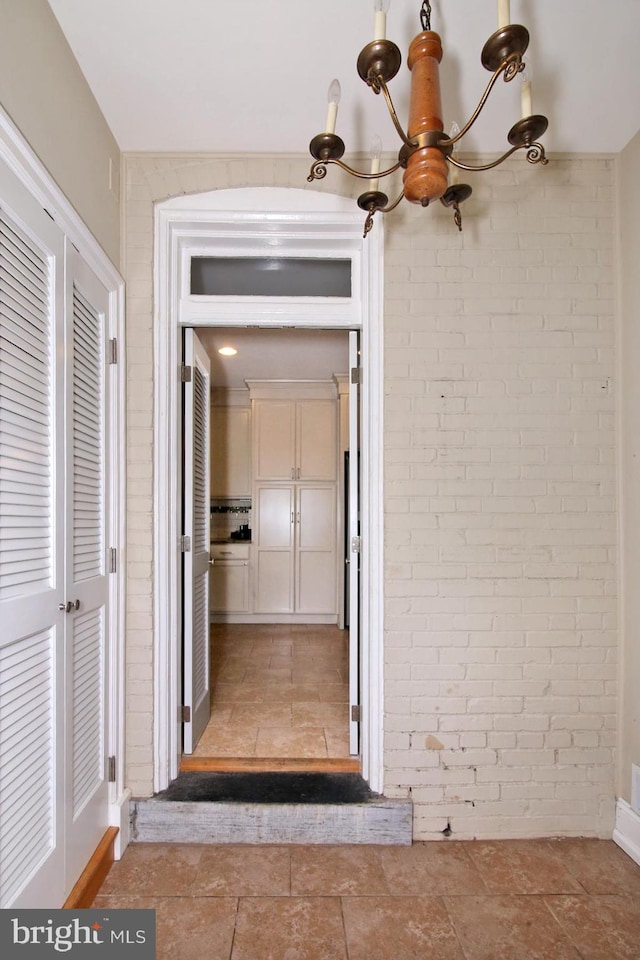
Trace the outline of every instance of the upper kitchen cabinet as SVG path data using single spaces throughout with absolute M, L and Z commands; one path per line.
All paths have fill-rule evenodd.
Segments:
M 254 470 L 254 480 L 287 481 L 334 481 L 337 475 L 337 439 L 338 413 L 335 384 L 322 382 L 305 382 L 253 381 L 249 384 L 252 398 Z
M 252 489 L 251 450 L 251 408 L 247 405 L 220 405 L 216 404 L 211 407 L 211 472 L 211 496 L 231 498 L 250 497 Z

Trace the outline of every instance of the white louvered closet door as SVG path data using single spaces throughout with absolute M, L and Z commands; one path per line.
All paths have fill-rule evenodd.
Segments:
M 109 294 L 71 245 L 67 243 L 67 314 L 66 343 L 67 375 L 66 502 L 67 506 L 66 585 L 65 600 L 73 606 L 66 614 L 67 640 L 66 682 L 67 737 L 66 788 L 66 820 L 67 871 L 76 877 L 86 864 L 108 825 L 108 785 L 106 778 L 105 718 L 107 697 L 106 653 L 108 620 L 108 545 L 107 482 L 109 474 L 106 413 L 108 406 L 107 325 Z
M 3 168 L 0 176 L 0 344 L 0 906 L 60 906 L 64 888 L 64 743 L 63 692 L 64 614 L 57 608 L 63 597 L 64 559 L 64 500 L 56 494 L 64 488 L 63 353 L 60 349 L 63 317 L 64 250 L 62 233 L 29 196 L 17 189 Z
M 185 465 L 184 469 L 185 515 L 184 531 L 190 542 L 190 549 L 184 553 L 183 625 L 184 633 L 184 705 L 190 710 L 190 719 L 184 723 L 184 753 L 192 753 L 210 718 L 209 623 L 210 484 L 209 480 L 210 408 L 210 362 L 207 353 L 193 330 L 188 328 L 185 332 L 185 364 L 191 368 L 191 381 L 184 384 L 184 435 Z

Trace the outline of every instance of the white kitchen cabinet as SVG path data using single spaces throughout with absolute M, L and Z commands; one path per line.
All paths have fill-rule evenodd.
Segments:
M 337 403 L 335 399 L 258 399 L 253 401 L 255 480 L 333 481 L 336 477 L 337 457 Z
M 249 544 L 216 545 L 212 543 L 211 550 L 210 597 L 210 608 L 212 613 L 249 613 Z
M 255 505 L 256 517 L 254 529 L 255 585 L 255 614 L 280 614 L 335 615 L 337 608 L 336 555 L 337 541 L 336 484 L 256 484 Z
M 233 498 L 250 497 L 252 485 L 251 456 L 251 407 L 231 406 L 211 406 L 211 433 L 210 456 L 211 496 Z

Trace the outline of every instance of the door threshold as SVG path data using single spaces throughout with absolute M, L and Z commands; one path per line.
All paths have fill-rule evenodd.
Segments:
M 180 772 L 242 772 L 265 773 L 285 772 L 294 773 L 361 773 L 360 757 L 340 758 L 247 758 L 183 756 L 180 766 Z

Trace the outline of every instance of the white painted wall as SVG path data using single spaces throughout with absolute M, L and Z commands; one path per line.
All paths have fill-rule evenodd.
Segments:
M 454 836 L 612 835 L 616 706 L 616 538 L 614 437 L 613 161 L 604 158 L 555 159 L 545 170 L 518 159 L 476 179 L 461 235 L 441 205 L 427 211 L 406 206 L 387 218 L 385 332 L 385 454 L 386 470 L 385 793 L 414 798 L 416 839 L 439 837 L 449 823 Z M 152 355 L 152 204 L 169 196 L 236 186 L 304 186 L 310 161 L 302 157 L 144 156 L 125 156 L 126 213 L 125 266 L 128 285 L 128 454 L 129 586 L 127 622 L 128 784 L 138 796 L 152 792 L 152 541 L 153 360 Z M 336 193 L 358 189 L 332 173 L 319 187 Z
M 46 0 L 0 0 L 0 103 L 24 136 L 50 174 L 94 235 L 114 264 L 119 265 L 120 236 L 119 199 L 120 151 Z M 113 167 L 113 190 L 109 189 L 109 160 Z
M 637 178 L 640 165 L 640 134 L 637 135 L 619 156 L 618 173 L 618 193 L 620 224 L 619 262 L 620 296 L 621 427 L 620 432 L 621 502 L 621 538 L 622 584 L 620 746 L 618 769 L 618 793 L 627 803 L 631 801 L 631 764 L 640 765 L 640 595 L 638 589 L 640 566 L 640 379 L 637 372 L 640 359 L 640 185 Z

